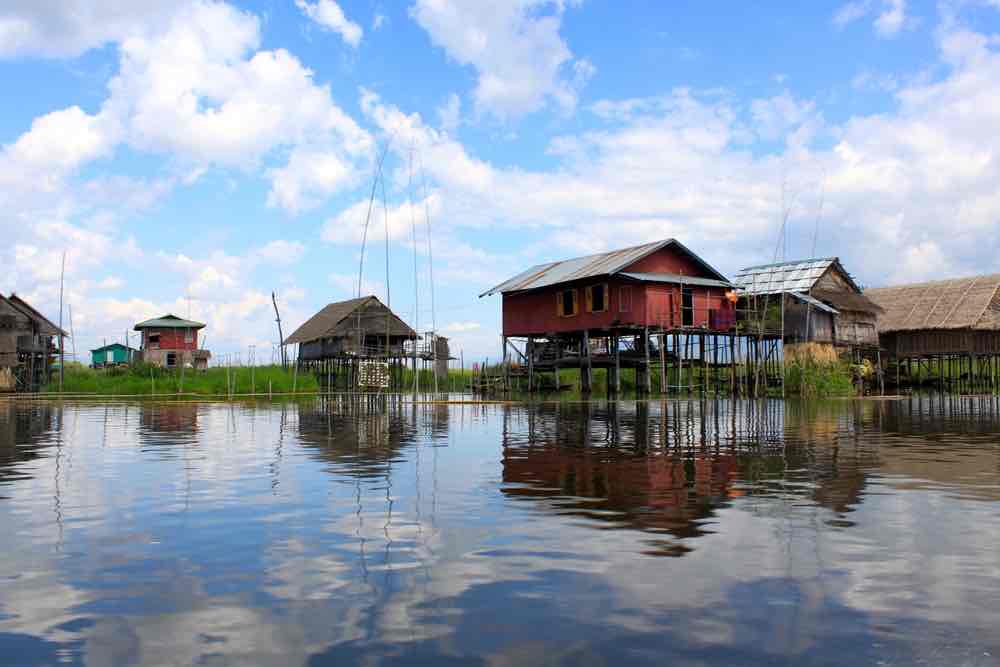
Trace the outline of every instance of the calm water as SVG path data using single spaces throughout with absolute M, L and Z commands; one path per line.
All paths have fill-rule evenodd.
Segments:
M 0 665 L 309 665 L 380 664 L 757 665 L 778 664 L 999 665 L 1000 652 L 1000 407 L 995 399 L 923 399 L 894 402 L 842 402 L 827 404 L 692 402 L 505 406 L 396 404 L 379 410 L 340 400 L 279 404 L 0 404 Z

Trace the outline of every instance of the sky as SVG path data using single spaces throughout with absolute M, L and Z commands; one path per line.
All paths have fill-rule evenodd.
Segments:
M 323 305 L 359 294 L 376 294 L 419 331 L 438 330 L 469 361 L 499 353 L 500 301 L 477 295 L 532 264 L 675 237 L 728 276 L 745 266 L 783 259 L 838 256 L 863 286 L 875 286 L 1000 271 L 1000 0 L 869 0 L 769 3 L 561 0 L 6 0 L 0 6 L 0 233 L 0 293 L 16 292 L 58 322 L 61 256 L 66 252 L 64 324 L 72 322 L 76 354 L 123 337 L 136 322 L 169 312 L 207 323 L 204 344 L 217 358 L 237 354 L 270 363 L 278 340 L 270 294 L 276 292 L 286 335 Z

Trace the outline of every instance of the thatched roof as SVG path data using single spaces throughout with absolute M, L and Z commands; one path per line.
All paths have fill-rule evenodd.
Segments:
M 908 331 L 931 329 L 961 329 L 1000 330 L 1000 274 L 995 274 L 957 279 L 869 289 L 864 294 L 884 309 L 885 313 L 879 318 L 878 327 L 880 332 Z
M 868 313 L 880 313 L 884 310 L 865 295 L 868 293 L 862 294 L 844 291 L 816 288 L 809 293 L 817 299 L 830 304 L 840 311 L 852 311 Z
M 359 326 L 368 335 L 386 335 L 386 317 L 388 313 L 390 337 L 416 338 L 416 332 L 385 306 L 374 295 L 329 304 L 299 327 L 285 340 L 285 344 L 305 343 L 316 340 L 350 335 L 356 331 Z

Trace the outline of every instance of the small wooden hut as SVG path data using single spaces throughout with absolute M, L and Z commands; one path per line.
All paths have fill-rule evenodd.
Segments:
M 740 312 L 750 319 L 776 320 L 782 332 L 786 350 L 791 355 L 798 354 L 797 350 L 809 350 L 810 356 L 834 359 L 841 350 L 861 355 L 878 350 L 879 341 L 876 327 L 881 308 L 871 300 L 842 265 L 838 257 L 781 262 L 745 268 L 737 273 L 733 281 L 739 285 L 741 299 Z
M 936 363 L 938 379 L 964 378 L 980 385 L 997 386 L 1000 373 L 1000 273 L 955 279 L 869 289 L 865 293 L 886 311 L 879 321 L 879 332 L 881 343 L 889 358 L 895 362 L 895 371 L 903 379 L 921 365 L 927 371 Z
M 135 360 L 141 358 L 141 351 L 117 342 L 91 350 L 91 366 L 94 368 L 103 368 L 113 366 L 130 364 Z
M 314 371 L 323 384 L 333 386 L 343 378 L 347 388 L 354 388 L 359 381 L 363 361 L 389 365 L 391 375 L 399 376 L 399 370 L 408 358 L 412 358 L 418 336 L 416 332 L 377 298 L 372 295 L 329 304 L 305 322 L 284 340 L 284 345 L 298 344 L 298 366 Z

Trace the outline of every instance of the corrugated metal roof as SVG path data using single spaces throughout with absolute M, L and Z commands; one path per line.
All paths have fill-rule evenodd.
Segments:
M 536 265 L 481 294 L 480 297 L 501 293 L 522 291 L 540 288 L 586 278 L 615 274 L 650 254 L 670 245 L 676 246 L 695 260 L 720 280 L 725 280 L 725 277 L 673 238 L 664 240 L 592 255 Z
M 665 283 L 729 288 L 735 286 L 727 281 L 665 273 L 646 273 L 624 272 L 619 275 L 647 282 L 660 282 Z
M 790 296 L 813 306 L 820 310 L 830 313 L 834 315 L 838 315 L 839 311 L 832 307 L 804 293 L 788 292 Z
M 181 318 L 172 314 L 168 314 L 161 317 L 148 320 L 139 323 L 134 326 L 134 330 L 140 330 L 146 328 L 192 328 L 196 329 L 205 328 L 205 324 Z
M 809 291 L 820 277 L 836 262 L 838 258 L 822 258 L 780 263 L 744 268 L 736 274 L 733 280 L 746 294 L 776 294 Z

